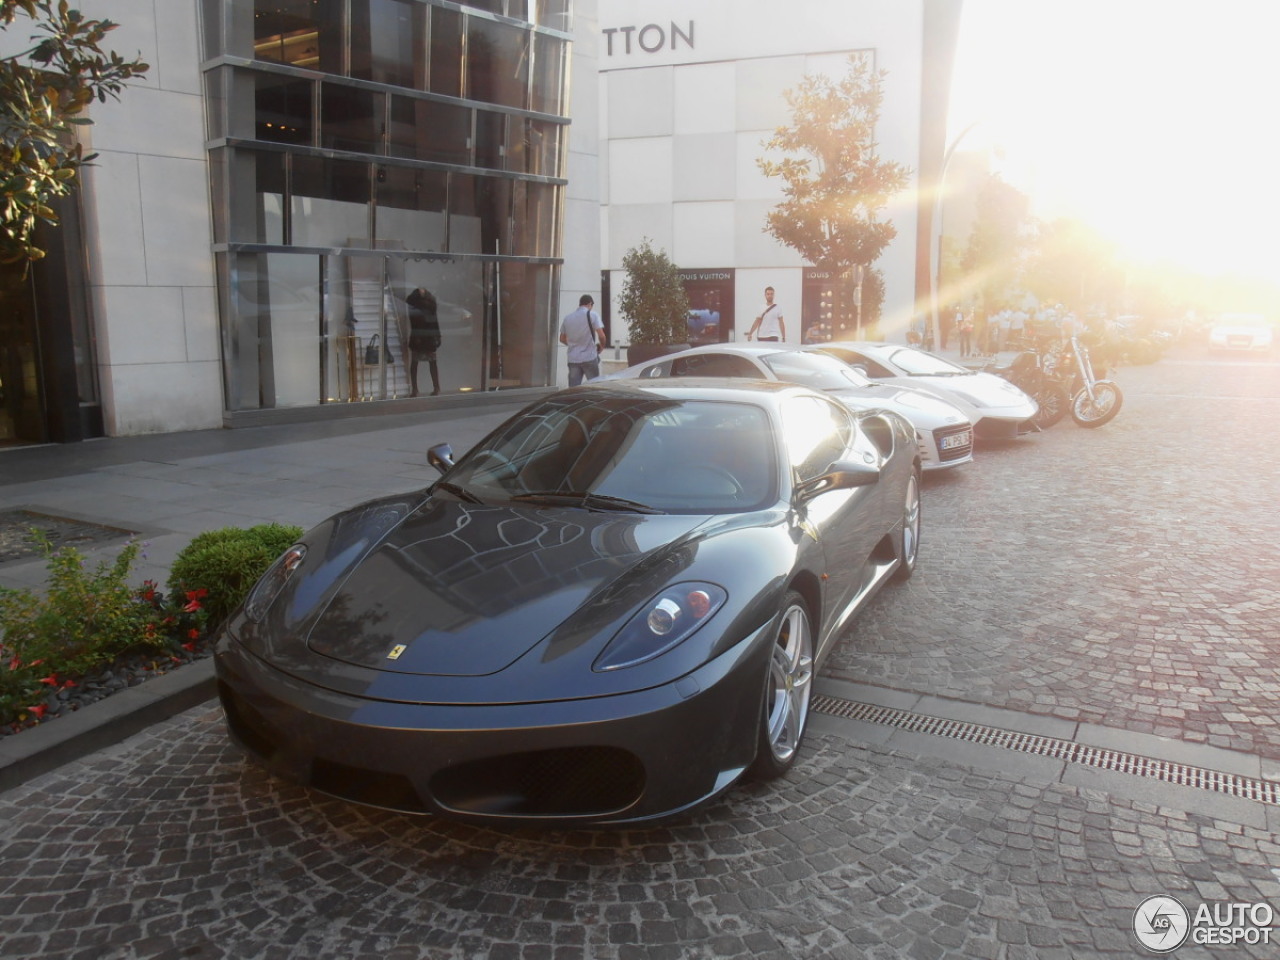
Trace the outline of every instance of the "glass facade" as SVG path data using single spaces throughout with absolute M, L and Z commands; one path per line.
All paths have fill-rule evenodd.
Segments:
M 205 76 L 227 404 L 231 411 L 350 402 L 555 383 L 554 344 L 568 118 L 565 114 L 571 0 L 203 0 L 206 48 Z M 442 343 L 436 352 L 410 351 L 408 294 L 422 286 L 434 295 Z

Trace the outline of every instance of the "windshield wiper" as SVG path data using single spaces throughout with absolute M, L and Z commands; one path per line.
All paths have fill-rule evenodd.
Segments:
M 452 494 L 466 502 L 477 504 L 483 503 L 482 499 L 473 493 L 457 484 L 442 479 L 434 484 L 433 489 L 440 489 Z
M 651 514 L 660 514 L 664 511 L 639 502 L 629 499 L 582 491 L 539 491 L 519 494 L 510 497 L 514 501 L 526 502 L 563 503 L 593 509 Z

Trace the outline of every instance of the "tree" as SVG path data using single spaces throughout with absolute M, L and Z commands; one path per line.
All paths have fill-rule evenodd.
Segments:
M 1041 227 L 1026 274 L 1026 286 L 1041 300 L 1067 304 L 1075 311 L 1098 309 L 1108 312 L 1121 311 L 1125 280 L 1123 268 L 1119 265 L 1115 245 L 1101 236 L 1095 229 L 1077 220 L 1061 218 Z
M 641 245 L 628 250 L 622 261 L 626 276 L 618 302 L 621 314 L 628 321 L 629 339 L 632 344 L 672 344 L 688 340 L 689 301 L 679 271 L 664 251 L 654 250 L 650 240 L 646 238 Z
M 100 44 L 117 25 L 110 21 L 87 19 L 64 0 L 0 0 L 0 28 L 7 30 L 21 13 L 34 25 L 33 46 L 0 62 L 0 264 L 23 264 L 42 258 L 45 253 L 32 241 L 37 222 L 58 223 L 50 202 L 69 193 L 80 168 L 96 156 L 84 154 L 73 134 L 75 127 L 92 123 L 83 113 L 94 100 L 118 99 L 127 81 L 145 73 L 150 67 L 137 58 L 127 61 L 115 52 L 104 52 Z
M 891 222 L 879 219 L 880 211 L 907 185 L 911 170 L 896 162 L 883 160 L 877 155 L 875 133 L 883 98 L 882 83 L 887 71 L 874 71 L 869 58 L 855 53 L 849 59 L 848 73 L 839 80 L 824 76 L 806 76 L 795 89 L 784 93 L 791 113 L 791 125 L 779 127 L 763 147 L 784 154 L 780 160 L 758 159 L 758 166 L 766 176 L 782 178 L 784 198 L 768 213 L 765 231 L 800 253 L 807 262 L 838 277 L 854 266 L 869 267 L 897 234 Z M 846 318 L 849 311 L 836 309 Z
M 986 311 L 990 311 L 1017 286 L 1026 240 L 1025 229 L 1029 223 L 1029 199 L 995 173 L 988 176 L 979 193 L 976 205 L 976 219 L 961 261 L 964 270 L 969 278 L 966 287 L 980 291 Z

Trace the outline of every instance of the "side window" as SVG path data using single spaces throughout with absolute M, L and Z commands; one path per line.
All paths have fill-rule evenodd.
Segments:
M 672 361 L 672 376 L 725 377 L 740 377 L 759 378 L 761 374 L 752 363 L 744 358 L 725 354 L 708 353 L 689 356 Z
M 644 378 L 664 378 L 672 375 L 671 367 L 672 365 L 670 361 L 658 363 L 644 369 L 640 375 Z
M 866 370 L 867 376 L 874 378 L 880 378 L 891 377 L 893 374 L 888 368 L 870 358 L 860 354 L 854 354 L 849 361 L 852 365 L 861 366 Z
M 856 434 L 856 428 L 850 413 L 837 404 L 820 397 L 796 397 L 787 401 L 783 408 L 784 438 L 797 483 L 822 475 L 831 463 L 845 457 Z

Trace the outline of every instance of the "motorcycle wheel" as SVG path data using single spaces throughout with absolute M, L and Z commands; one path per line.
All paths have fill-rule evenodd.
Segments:
M 1094 383 L 1093 389 L 1094 399 L 1090 399 L 1089 392 L 1083 388 L 1077 393 L 1071 405 L 1071 414 L 1076 423 L 1082 427 L 1091 428 L 1102 426 L 1114 418 L 1120 410 L 1123 402 L 1123 395 L 1118 385 L 1111 381 L 1101 380 Z
M 1071 405 L 1071 397 L 1065 385 L 1058 383 L 1049 383 L 1034 393 L 1033 398 L 1039 404 L 1039 411 L 1033 419 L 1038 429 L 1045 430 L 1059 422 L 1067 413 Z

